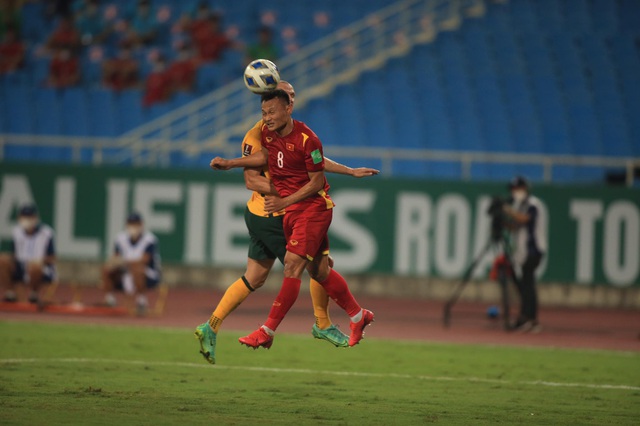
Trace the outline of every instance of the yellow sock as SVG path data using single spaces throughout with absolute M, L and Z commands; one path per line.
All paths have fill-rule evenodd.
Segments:
M 316 317 L 316 325 L 321 329 L 326 329 L 332 325 L 328 310 L 329 297 L 320 283 L 312 279 L 310 281 L 310 292 L 312 300 L 315 319 Z
M 249 285 L 243 277 L 237 280 L 231 285 L 227 289 L 211 316 L 209 320 L 209 324 L 213 330 L 213 331 L 217 333 L 224 319 L 248 297 L 252 290 L 250 290 Z

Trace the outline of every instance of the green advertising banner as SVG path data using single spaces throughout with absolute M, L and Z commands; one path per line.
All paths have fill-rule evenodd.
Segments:
M 102 259 L 110 254 L 114 236 L 123 229 L 127 213 L 135 209 L 143 215 L 146 227 L 159 237 L 164 262 L 240 267 L 246 264 L 247 234 L 243 219 L 244 206 L 249 197 L 240 173 L 203 170 L 100 168 L 35 164 L 0 163 L 0 245 L 6 250 L 19 205 L 31 201 L 38 203 L 43 221 L 55 228 L 58 257 L 74 259 Z M 351 273 L 372 273 L 459 278 L 489 240 L 491 220 L 487 210 L 493 195 L 507 196 L 506 184 L 490 184 L 389 179 L 382 176 L 360 179 L 328 175 L 336 205 L 330 234 L 332 254 L 340 271 Z M 637 189 L 590 186 L 539 186 L 532 190 L 543 202 L 548 225 L 549 250 L 540 271 L 542 281 L 608 285 L 626 287 L 640 284 L 640 194 Z M 474 272 L 477 278 L 486 277 L 496 253 L 487 253 Z

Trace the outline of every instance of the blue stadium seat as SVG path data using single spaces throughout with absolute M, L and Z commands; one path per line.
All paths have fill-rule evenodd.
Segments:
M 80 136 L 85 136 L 90 134 L 89 127 L 89 112 L 87 99 L 87 95 L 84 89 L 80 88 L 70 88 L 63 91 L 61 95 L 62 121 L 62 133 L 67 135 Z
M 91 136 L 112 137 L 119 136 L 121 127 L 116 113 L 115 94 L 111 89 L 94 89 L 89 92 L 89 103 L 90 129 Z
M 14 86 L 8 86 L 5 90 L 6 97 L 7 115 L 7 130 L 11 133 L 17 133 L 30 134 L 34 133 L 35 127 L 35 116 L 33 112 L 33 92 L 30 87 Z
M 563 2 L 563 11 L 565 26 L 566 30 L 575 34 L 588 34 L 592 30 L 591 16 L 588 9 L 589 2 L 582 0 L 566 0 Z
M 535 12 L 534 3 L 528 0 L 511 0 L 510 5 L 511 18 L 512 20 L 514 30 L 528 34 L 537 32 L 539 30 L 538 17 Z
M 618 4 L 609 0 L 592 0 L 591 17 L 593 24 L 592 30 L 599 35 L 611 35 L 617 32 L 619 27 L 618 9 L 617 11 Z
M 538 18 L 539 27 L 542 32 L 549 33 L 556 33 L 560 31 L 564 28 L 564 22 L 561 10 L 561 2 L 557 0 L 538 0 L 532 3 L 535 5 Z
M 60 97 L 61 93 L 57 89 L 41 88 L 35 94 L 36 133 L 44 135 L 58 135 L 62 134 L 62 118 Z
M 334 92 L 332 105 L 334 105 L 333 120 L 338 131 L 336 135 L 338 144 L 350 146 L 366 146 L 367 144 L 364 128 L 365 125 L 361 111 L 358 110 L 357 93 L 351 86 L 339 86 Z
M 629 34 L 638 35 L 640 34 L 640 4 L 635 0 L 619 0 L 620 7 L 619 10 L 620 30 Z
M 223 80 L 221 67 L 219 65 L 212 63 L 205 63 L 200 66 L 197 71 L 196 82 L 196 87 L 199 93 L 206 93 L 213 90 L 221 85 Z
M 118 120 L 121 126 L 121 132 L 127 132 L 138 126 L 142 125 L 145 120 L 142 103 L 143 95 L 142 90 L 136 89 L 121 91 L 115 99 L 116 103 L 116 108 Z
M 0 75 L 0 134 L 8 133 L 7 106 L 7 99 L 5 81 L 4 76 Z
M 34 87 L 40 87 L 45 86 L 49 73 L 50 58 L 31 58 L 30 70 L 31 84 Z

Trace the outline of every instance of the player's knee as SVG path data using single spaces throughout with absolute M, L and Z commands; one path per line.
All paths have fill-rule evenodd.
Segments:
M 307 270 L 310 276 L 315 280 L 319 282 L 323 282 L 327 279 L 331 269 L 330 263 L 333 263 L 328 256 L 324 255 L 315 258 L 313 262 L 309 263 Z
M 307 264 L 307 260 L 297 255 L 289 256 L 288 253 L 285 257 L 284 273 L 285 277 L 295 278 L 299 278 L 302 274 Z
M 310 277 L 317 281 L 321 283 L 325 281 L 328 277 L 330 270 L 329 266 L 318 265 L 314 265 L 312 268 L 310 264 L 310 267 L 306 269 L 309 273 Z
M 244 278 L 254 291 L 264 285 L 268 276 L 268 273 L 257 273 L 247 270 L 244 275 Z

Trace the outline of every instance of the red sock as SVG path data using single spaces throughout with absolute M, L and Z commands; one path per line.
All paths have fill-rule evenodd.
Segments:
M 297 299 L 299 292 L 301 283 L 300 279 L 284 277 L 282 285 L 279 293 L 274 302 L 271 309 L 267 320 L 264 325 L 270 329 L 275 331 L 285 316 Z
M 320 283 L 325 289 L 328 295 L 351 317 L 359 313 L 361 308 L 351 293 L 345 280 L 337 271 L 331 269 L 330 273 L 325 281 Z

